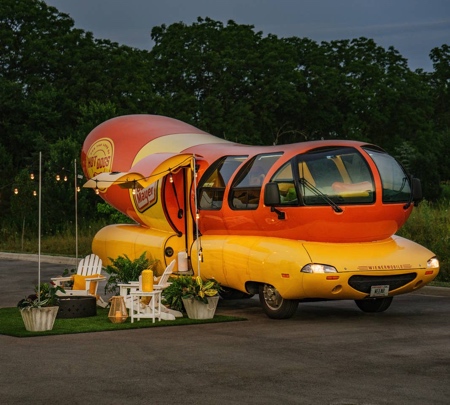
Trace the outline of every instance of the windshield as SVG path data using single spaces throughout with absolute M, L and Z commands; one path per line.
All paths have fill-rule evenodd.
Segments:
M 373 203 L 375 200 L 375 189 L 373 180 L 369 166 L 362 156 L 356 149 L 350 148 L 329 148 L 315 150 L 297 157 L 297 164 L 298 168 L 300 193 L 303 199 L 304 205 L 320 205 Z
M 411 191 L 410 182 L 408 176 L 400 164 L 391 156 L 384 152 L 368 148 L 364 148 L 365 150 L 370 156 L 376 165 L 380 175 L 382 183 L 382 201 L 387 203 L 392 202 L 409 202 L 411 195 Z

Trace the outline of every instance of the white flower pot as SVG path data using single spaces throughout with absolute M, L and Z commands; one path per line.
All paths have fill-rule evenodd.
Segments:
M 219 300 L 219 296 L 215 296 L 213 297 L 207 297 L 208 304 L 206 304 L 193 298 L 183 298 L 182 300 L 188 316 L 191 319 L 213 319 L 217 306 Z
M 51 306 L 53 307 L 30 308 L 26 308 L 20 311 L 25 327 L 27 331 L 43 331 L 52 330 L 56 316 L 58 312 L 59 306 Z

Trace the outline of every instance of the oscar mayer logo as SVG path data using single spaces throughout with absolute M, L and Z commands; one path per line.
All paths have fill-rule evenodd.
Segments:
M 114 145 L 112 140 L 108 138 L 101 138 L 92 144 L 87 153 L 86 158 L 86 163 L 87 173 L 89 178 L 95 177 L 97 175 L 104 172 L 111 172 L 112 168 L 114 152 Z
M 156 203 L 157 200 L 158 182 L 155 182 L 145 188 L 140 188 L 136 189 L 136 193 L 133 195 L 135 204 L 138 211 L 142 213 Z

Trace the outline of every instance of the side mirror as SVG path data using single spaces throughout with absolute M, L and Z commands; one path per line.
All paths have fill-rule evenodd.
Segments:
M 412 177 L 412 199 L 414 203 L 414 207 L 415 205 L 416 207 L 423 198 L 421 183 L 420 179 Z
M 270 182 L 265 185 L 264 194 L 264 204 L 267 206 L 272 207 L 276 205 L 280 205 L 280 196 L 278 184 L 274 182 Z
M 278 184 L 274 182 L 270 182 L 266 184 L 264 191 L 264 205 L 271 207 L 271 212 L 275 212 L 280 220 L 285 220 L 286 216 L 284 212 L 282 212 L 275 208 L 276 205 L 280 205 L 281 199 L 280 201 L 280 196 Z

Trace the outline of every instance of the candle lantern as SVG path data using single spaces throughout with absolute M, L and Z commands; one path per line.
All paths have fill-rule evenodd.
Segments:
M 128 313 L 123 296 L 115 296 L 111 298 L 111 304 L 109 312 L 108 317 L 112 323 L 124 323 L 128 316 Z

